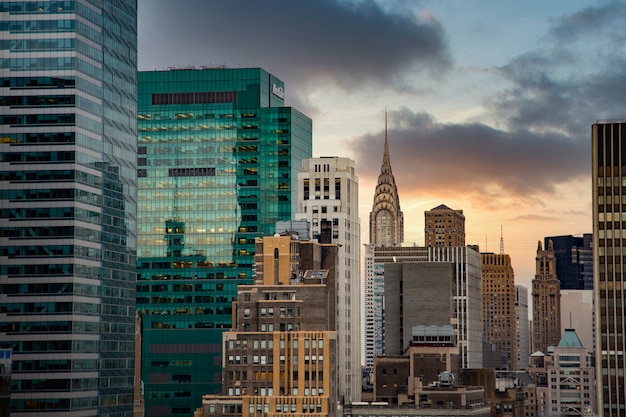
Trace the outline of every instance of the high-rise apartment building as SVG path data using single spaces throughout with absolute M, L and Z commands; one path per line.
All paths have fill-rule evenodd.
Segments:
M 593 290 L 593 268 L 592 245 L 592 234 L 584 234 L 581 236 L 574 236 L 570 235 L 562 236 L 544 237 L 544 246 L 547 247 L 550 240 L 553 246 L 556 259 L 556 273 L 560 283 L 561 290 Z
M 556 261 L 553 248 L 550 241 L 545 249 L 542 248 L 541 240 L 538 244 L 536 260 L 536 274 L 532 282 L 533 312 L 533 334 L 532 338 L 533 348 L 533 352 L 537 352 L 548 353 L 548 346 L 554 346 L 559 342 L 561 334 L 560 291 L 560 287 L 558 279 L 556 275 Z
M 626 322 L 626 307 L 624 303 L 624 297 L 626 262 L 626 248 L 623 236 L 626 236 L 626 224 L 623 220 L 624 206 L 626 202 L 626 176 L 622 169 L 626 164 L 626 121 L 599 121 L 592 126 L 592 164 L 593 244 L 595 316 L 595 333 L 597 373 L 598 412 L 600 416 L 613 417 L 626 415 L 626 382 L 624 376 L 626 365 L 624 358 L 626 354 L 626 347 L 623 327 Z
M 496 350 L 506 354 L 509 370 L 517 370 L 517 336 L 515 306 L 516 296 L 514 277 L 514 272 L 509 254 L 481 253 L 482 293 L 483 335 L 485 343 L 494 346 Z
M 526 287 L 519 285 L 515 285 L 515 306 L 516 330 L 517 370 L 524 370 L 529 367 L 530 345 L 530 327 L 528 311 L 528 290 Z
M 312 237 L 322 243 L 332 243 L 339 246 L 339 263 L 336 283 L 339 302 L 335 311 L 337 327 L 339 373 L 339 388 L 340 398 L 346 402 L 361 401 L 361 337 L 360 232 L 360 220 L 358 214 L 358 179 L 355 174 L 355 163 L 348 158 L 332 157 L 322 157 L 303 160 L 302 171 L 298 175 L 298 211 L 295 215 L 296 219 L 310 221 Z
M 333 244 L 322 244 L 312 241 L 302 241 L 289 235 L 257 238 L 255 259 L 256 273 L 255 284 L 238 286 L 238 299 L 234 304 L 234 321 L 232 330 L 223 334 L 223 386 L 221 395 L 207 395 L 202 398 L 203 407 L 195 415 L 209 416 L 302 416 L 313 415 L 336 416 L 338 412 L 338 383 L 337 336 L 334 312 L 337 302 L 335 280 L 338 264 L 338 247 Z
M 134 363 L 136 252 L 137 5 L 135 0 L 75 1 L 0 1 L 0 154 L 2 158 L 0 173 L 0 348 L 12 348 L 11 416 L 132 416 Z
M 425 246 L 441 246 L 456 247 L 465 246 L 465 218 L 462 210 L 454 210 L 443 204 L 442 204 L 424 213 L 425 219 Z
M 221 392 L 221 355 L 222 333 L 232 326 L 232 301 L 237 298 L 237 284 L 250 284 L 252 279 L 256 237 L 274 234 L 276 221 L 292 219 L 297 207 L 297 175 L 304 159 L 311 157 L 312 145 L 311 120 L 293 108 L 284 106 L 284 83 L 262 69 L 203 68 L 139 73 L 138 146 L 138 262 L 137 307 L 143 319 L 143 375 L 147 416 L 161 415 L 188 416 L 200 405 L 202 395 Z
M 372 210 L 370 213 L 369 235 L 370 239 L 369 243 L 376 246 L 399 246 L 404 240 L 404 216 L 401 210 L 398 192 L 392 170 L 389 153 L 388 134 L 386 120 L 383 160 L 374 195 Z

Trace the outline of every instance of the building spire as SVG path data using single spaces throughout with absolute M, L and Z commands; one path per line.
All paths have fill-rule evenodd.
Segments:
M 385 135 L 384 148 L 383 161 L 381 169 L 381 174 L 392 174 L 389 154 L 388 135 L 388 117 L 387 110 L 385 107 Z
M 388 123 L 388 118 L 387 109 L 385 109 L 385 133 L 383 159 L 377 185 L 375 191 L 373 205 L 370 214 L 370 243 L 375 245 L 384 246 L 396 246 L 403 242 L 404 238 L 404 221 L 403 214 L 400 208 L 400 202 L 394 176 L 393 176 L 389 154 Z
M 500 245 L 500 254 L 504 255 L 503 254 L 505 253 L 504 250 L 503 230 L 503 226 L 501 224 L 501 228 Z

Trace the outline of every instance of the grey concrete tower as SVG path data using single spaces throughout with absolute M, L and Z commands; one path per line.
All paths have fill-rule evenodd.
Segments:
M 384 152 L 382 165 L 375 191 L 372 210 L 370 213 L 370 244 L 377 246 L 398 246 L 404 241 L 404 222 L 403 213 L 400 208 L 400 203 L 397 189 L 392 171 L 389 153 L 387 121 L 387 117 L 385 115 L 385 133 Z

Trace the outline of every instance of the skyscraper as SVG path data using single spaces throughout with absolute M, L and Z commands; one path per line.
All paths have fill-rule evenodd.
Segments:
M 277 220 L 291 220 L 297 208 L 297 175 L 304 159 L 311 157 L 312 145 L 311 120 L 295 109 L 284 106 L 284 83 L 262 69 L 203 68 L 139 73 L 138 205 L 139 209 L 137 307 L 143 319 L 143 377 L 145 385 L 146 415 L 189 416 L 200 404 L 202 395 L 221 392 L 221 334 L 232 326 L 232 301 L 237 298 L 237 284 L 250 284 L 252 279 L 256 237 L 274 234 Z
M 550 240 L 552 242 L 556 259 L 556 272 L 562 290 L 593 290 L 593 270 L 592 245 L 592 234 L 584 234 L 580 237 L 571 235 L 547 237 L 544 238 L 544 246 L 547 247 Z
M 621 170 L 626 164 L 626 121 L 598 121 L 592 127 L 593 253 L 594 273 L 595 322 L 596 330 L 595 335 L 597 372 L 596 376 L 598 399 L 597 403 L 599 416 L 614 417 L 626 415 L 626 382 L 624 378 L 626 347 L 624 338 L 626 318 L 624 297 L 626 262 L 625 229 L 623 204 L 626 200 L 626 191 L 623 186 L 626 182 L 626 174 Z
M 403 213 L 400 208 L 400 204 L 398 192 L 392 170 L 389 154 L 387 123 L 387 119 L 385 122 L 385 137 L 383 159 L 382 165 L 374 195 L 372 210 L 370 213 L 370 226 L 369 233 L 370 239 L 369 243 L 376 246 L 399 246 L 404 240 L 404 220 Z
M 516 338 L 517 360 L 517 370 L 524 370 L 529 367 L 530 345 L 530 334 L 528 310 L 528 290 L 525 286 L 517 285 L 515 287 L 515 305 L 516 327 Z
M 364 310 L 363 345 L 363 351 L 366 368 L 372 372 L 374 363 L 374 356 L 382 354 L 384 349 L 382 336 L 384 320 L 383 313 L 384 281 L 383 264 L 375 260 L 375 249 L 382 247 L 399 247 L 404 239 L 404 218 L 400 206 L 399 196 L 392 171 L 389 152 L 387 119 L 385 119 L 385 136 L 382 167 L 374 194 L 372 210 L 370 214 L 369 231 L 369 244 L 365 244 L 365 273 L 363 297 Z
M 533 312 L 533 335 L 532 339 L 533 347 L 533 352 L 539 351 L 547 354 L 549 346 L 555 346 L 560 339 L 561 331 L 560 296 L 560 289 L 559 282 L 556 275 L 556 261 L 553 248 L 550 240 L 547 247 L 543 250 L 540 240 L 538 244 L 536 260 L 536 274 L 532 282 Z
M 0 347 L 13 349 L 11 416 L 132 416 L 133 404 L 136 225 L 137 4 L 135 0 L 84 1 L 0 1 L 0 47 L 3 63 L 0 70 L 0 152 L 2 156 L 0 236 Z
M 304 159 L 301 171 L 298 175 L 298 211 L 294 218 L 310 221 L 312 237 L 318 239 L 320 243 L 332 243 L 338 245 L 339 266 L 336 282 L 338 299 L 335 312 L 337 316 L 338 360 L 341 371 L 339 378 L 339 388 L 340 398 L 346 402 L 361 401 L 361 362 L 360 243 L 360 221 L 358 211 L 358 179 L 355 175 L 355 162 L 347 158 L 331 157 Z
M 425 246 L 451 246 L 456 247 L 461 246 L 465 246 L 465 218 L 462 210 L 454 210 L 443 204 L 442 204 L 424 213 L 425 217 Z
M 483 331 L 485 343 L 495 346 L 496 350 L 505 353 L 508 361 L 509 370 L 517 370 L 517 352 L 515 302 L 515 293 L 514 272 L 509 255 L 503 253 L 499 254 L 491 253 L 481 253 L 482 270 L 482 295 Z

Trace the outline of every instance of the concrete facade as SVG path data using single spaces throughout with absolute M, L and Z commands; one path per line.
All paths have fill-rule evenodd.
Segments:
M 346 401 L 359 401 L 361 397 L 361 317 L 360 224 L 358 205 L 358 179 L 355 174 L 355 162 L 348 158 L 332 157 L 310 158 L 302 161 L 302 170 L 298 174 L 298 211 L 295 215 L 295 219 L 309 221 L 311 225 L 311 237 L 322 243 L 332 243 L 338 245 L 338 265 L 336 287 L 337 296 L 340 301 L 337 305 L 336 316 L 339 350 L 339 365 L 342 370 L 339 382 L 340 396 Z
M 531 346 L 530 341 L 530 325 L 528 311 L 528 290 L 525 286 L 517 285 L 515 287 L 515 295 L 516 337 L 517 359 L 517 370 L 524 370 L 528 368 L 529 364 L 529 358 Z
M 484 343 L 494 346 L 497 351 L 503 352 L 506 356 L 509 370 L 517 370 L 517 342 L 515 306 L 515 293 L 514 272 L 509 254 L 481 253 L 483 320 Z
M 256 240 L 255 270 L 263 272 L 255 277 L 255 285 L 239 285 L 237 301 L 233 305 L 233 329 L 223 335 L 223 389 L 221 395 L 207 395 L 202 397 L 203 409 L 195 411 L 197 416 L 249 416 L 261 414 L 268 416 L 317 414 L 332 417 L 337 415 L 338 393 L 338 371 L 336 317 L 328 311 L 335 311 L 337 304 L 336 294 L 337 246 L 296 240 L 289 236 L 274 236 Z

